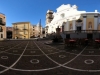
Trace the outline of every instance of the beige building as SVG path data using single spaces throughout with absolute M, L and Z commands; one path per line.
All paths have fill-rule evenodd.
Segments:
M 0 13 L 0 40 L 6 39 L 6 18 L 4 14 Z
M 30 33 L 31 27 L 30 22 L 16 22 L 18 23 L 13 23 L 13 34 L 12 32 L 13 36 L 12 38 L 15 39 L 30 39 Z
M 32 39 L 34 37 L 41 37 L 42 35 L 42 26 L 38 24 L 36 25 L 32 25 L 32 37 L 31 35 Z

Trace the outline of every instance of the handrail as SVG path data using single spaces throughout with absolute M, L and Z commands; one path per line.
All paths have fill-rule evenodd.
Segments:
M 65 33 L 100 33 L 100 30 L 72 30 L 70 31 L 65 31 Z

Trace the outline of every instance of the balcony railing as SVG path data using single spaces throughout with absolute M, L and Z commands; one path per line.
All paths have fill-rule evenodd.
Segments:
M 72 30 L 70 31 L 65 31 L 65 33 L 100 33 L 100 30 Z
M 23 30 L 29 30 L 27 28 L 23 28 Z
M 0 29 L 0 32 L 3 32 L 3 29 Z
M 14 30 L 20 30 L 18 28 L 14 28 Z
M 0 21 L 0 25 L 6 25 L 6 23 L 2 21 Z

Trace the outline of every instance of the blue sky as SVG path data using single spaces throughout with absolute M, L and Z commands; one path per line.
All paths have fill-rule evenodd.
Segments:
M 45 16 L 48 9 L 50 9 L 54 11 L 56 11 L 56 8 L 63 4 L 69 4 L 74 5 L 75 3 L 78 7 L 78 10 L 81 10 L 90 11 L 90 12 L 95 10 L 96 8 L 100 13 L 100 0 L 0 0 L 0 12 L 5 14 L 6 16 L 6 25 L 8 26 L 12 26 L 12 23 L 17 22 L 28 21 L 32 23 L 30 24 L 37 24 L 41 18 L 41 23 L 43 27 L 45 26 L 45 22 L 46 16 Z

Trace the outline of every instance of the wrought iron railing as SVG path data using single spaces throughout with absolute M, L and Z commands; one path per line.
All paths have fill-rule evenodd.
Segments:
M 0 21 L 0 25 L 6 25 L 6 23 L 2 21 Z
M 70 31 L 65 31 L 65 33 L 100 33 L 100 30 L 72 30 Z

